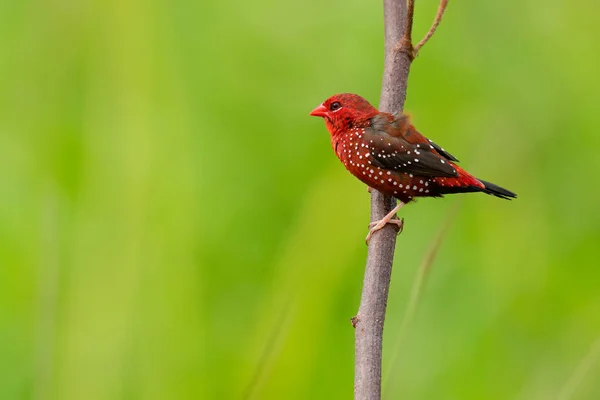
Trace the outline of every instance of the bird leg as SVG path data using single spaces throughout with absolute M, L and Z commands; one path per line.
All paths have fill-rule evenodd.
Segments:
M 384 217 L 380 220 L 372 222 L 369 226 L 370 230 L 365 240 L 367 244 L 368 244 L 374 232 L 375 232 L 381 229 L 387 224 L 392 224 L 397 225 L 399 229 L 399 233 L 402 231 L 404 219 L 394 219 L 398 210 L 406 204 L 406 203 L 400 201 L 397 206 Z

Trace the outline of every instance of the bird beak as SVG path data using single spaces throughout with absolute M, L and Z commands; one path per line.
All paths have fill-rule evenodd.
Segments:
M 322 104 L 320 104 L 320 105 L 310 112 L 310 116 L 325 117 L 328 115 L 328 109 Z

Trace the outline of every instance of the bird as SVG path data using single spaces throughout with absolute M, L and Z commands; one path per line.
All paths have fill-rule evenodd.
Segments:
M 374 233 L 389 223 L 396 224 L 401 230 L 403 221 L 394 218 L 400 208 L 419 197 L 442 197 L 447 194 L 475 192 L 481 192 L 503 199 L 511 200 L 517 197 L 515 193 L 492 183 L 475 177 L 457 165 L 458 159 L 441 147 L 417 131 L 410 121 L 410 117 L 403 113 L 393 114 L 379 111 L 365 99 L 358 95 L 350 93 L 342 93 L 330 97 L 310 112 L 310 116 L 322 117 L 329 132 L 332 148 L 347 170 L 364 183 L 384 194 L 395 198 L 400 201 L 393 210 L 380 220 L 372 223 L 366 239 L 367 244 Z

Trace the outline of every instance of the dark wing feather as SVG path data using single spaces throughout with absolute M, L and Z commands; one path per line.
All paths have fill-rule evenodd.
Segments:
M 446 159 L 425 146 L 417 147 L 400 137 L 391 136 L 385 132 L 372 128 L 365 129 L 364 138 L 370 149 L 373 165 L 383 168 L 403 173 L 412 174 L 419 176 L 444 177 L 456 177 L 458 175 L 455 169 Z
M 387 134 L 395 138 L 400 138 L 413 145 L 419 144 L 425 147 L 433 148 L 438 153 L 447 160 L 455 162 L 460 161 L 441 147 L 421 134 L 410 122 L 409 116 L 405 114 L 393 114 L 381 113 L 371 119 L 371 127 L 377 132 Z
M 447 159 L 454 162 L 459 162 L 459 160 L 442 148 L 438 145 L 432 141 L 428 139 L 429 142 L 431 146 L 433 146 L 436 151 L 441 155 Z

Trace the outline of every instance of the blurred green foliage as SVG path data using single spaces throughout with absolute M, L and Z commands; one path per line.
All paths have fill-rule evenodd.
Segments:
M 357 311 L 364 265 L 369 196 L 364 185 L 351 177 L 333 155 L 323 123 L 307 113 L 328 96 L 340 92 L 357 92 L 377 104 L 382 68 L 382 9 L 380 1 L 285 2 L 271 1 L 5 1 L 0 2 L 0 399 L 9 399 L 307 399 L 350 399 L 353 388 L 353 331 L 348 320 Z M 407 225 L 398 242 L 384 343 L 385 397 L 389 399 L 600 399 L 600 341 L 600 284 L 599 139 L 600 113 L 600 33 L 594 1 L 531 0 L 494 2 L 452 1 L 440 29 L 412 66 L 407 106 L 420 130 L 459 157 L 470 171 L 520 194 L 513 203 L 481 195 L 423 200 L 402 210 Z M 461 205 L 435 263 L 417 315 L 397 356 L 393 354 L 416 267 L 440 225 L 458 201 Z M 436 0 L 417 2 L 415 39 L 427 30 L 437 7 Z

